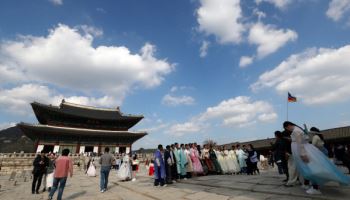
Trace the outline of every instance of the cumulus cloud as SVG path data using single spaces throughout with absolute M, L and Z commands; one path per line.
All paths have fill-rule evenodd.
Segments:
M 15 89 L 21 88 L 20 85 L 30 83 L 59 88 L 75 92 L 78 91 L 85 94 L 84 96 L 92 96 L 93 93 L 106 98 L 102 101 L 108 101 L 110 105 L 113 100 L 115 104 L 121 103 L 127 93 L 134 88 L 148 88 L 155 87 L 161 84 L 164 79 L 165 75 L 169 74 L 174 68 L 174 64 L 170 63 L 165 59 L 160 60 L 155 57 L 156 48 L 154 45 L 147 43 L 142 47 L 139 53 L 132 53 L 126 46 L 92 46 L 94 37 L 103 35 L 102 30 L 86 26 L 78 26 L 74 28 L 60 24 L 51 30 L 47 36 L 21 36 L 15 40 L 6 41 L 0 42 L 0 79 L 1 84 L 17 85 Z M 95 103 L 91 97 L 75 97 L 76 101 L 98 104 L 97 99 Z M 111 100 L 111 96 L 116 97 Z
M 171 94 L 167 94 L 163 97 L 162 102 L 165 105 L 173 106 L 186 105 L 193 105 L 195 103 L 195 99 L 193 97 L 184 95 L 182 96 L 175 96 Z
M 206 41 L 203 41 L 201 46 L 200 49 L 200 57 L 204 58 L 205 57 L 206 57 L 208 49 L 210 42 Z
M 239 67 L 243 68 L 253 63 L 254 59 L 254 57 L 244 56 L 243 56 L 240 58 Z
M 259 22 L 255 24 L 250 28 L 248 39 L 249 43 L 254 44 L 258 46 L 257 51 L 257 56 L 258 58 L 262 58 L 277 51 L 277 50 L 283 46 L 288 42 L 296 40 L 298 36 L 296 32 L 292 30 L 288 29 L 278 29 L 275 27 L 271 25 L 266 25 L 262 23 Z
M 346 13 L 350 11 L 350 1 L 348 0 L 331 0 L 331 1 L 329 4 L 328 11 L 327 9 L 326 15 L 330 18 L 335 21 L 339 21 L 345 14 Z
M 48 0 L 55 5 L 63 5 L 63 0 Z
M 277 117 L 272 105 L 265 101 L 253 101 L 250 97 L 244 96 L 240 96 L 220 102 L 218 105 L 211 107 L 207 107 L 206 111 L 194 117 L 187 122 L 183 123 L 179 123 L 174 125 L 170 128 L 168 132 L 176 136 L 181 136 L 186 133 L 195 133 L 201 132 L 213 124 L 217 122 L 222 126 L 233 127 L 244 127 L 249 126 L 256 123 L 268 123 L 274 121 Z
M 115 107 L 117 102 L 119 101 L 109 96 L 104 96 L 100 98 L 89 97 L 81 96 L 68 96 L 60 94 L 46 86 L 35 84 L 25 84 L 23 85 L 9 89 L 0 89 L 0 110 L 13 114 L 22 115 L 27 115 L 32 113 L 30 105 L 31 102 L 36 101 L 49 104 L 58 105 L 63 98 L 68 102 L 70 102 L 85 105 L 92 105 L 102 107 Z
M 197 15 L 197 21 L 199 25 L 198 30 L 208 35 L 213 35 L 217 38 L 218 42 L 223 44 L 230 43 L 238 43 L 242 41 L 242 35 L 245 29 L 244 25 L 241 23 L 242 15 L 242 11 L 240 5 L 240 0 L 200 0 L 200 6 L 196 13 Z
M 261 4 L 259 3 L 266 2 L 272 4 L 276 7 L 280 9 L 284 9 L 294 0 L 255 0 L 256 4 Z
M 337 49 L 314 48 L 307 50 L 299 54 L 292 55 L 277 66 L 273 70 L 265 72 L 259 77 L 258 81 L 251 85 L 251 88 L 255 91 L 260 89 L 273 87 L 279 93 L 284 95 L 289 91 L 296 95 L 300 100 L 306 104 L 324 104 L 337 102 L 350 101 L 350 60 L 348 59 L 350 56 L 350 45 L 347 45 Z

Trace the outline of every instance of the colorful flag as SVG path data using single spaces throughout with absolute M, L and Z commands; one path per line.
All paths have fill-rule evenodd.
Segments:
M 293 96 L 288 92 L 288 102 L 296 102 L 297 100 L 297 98 Z

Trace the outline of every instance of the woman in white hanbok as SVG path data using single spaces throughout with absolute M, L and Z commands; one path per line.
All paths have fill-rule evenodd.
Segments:
M 96 175 L 96 169 L 94 161 L 94 158 L 90 158 L 90 160 L 88 164 L 88 166 L 87 175 L 91 177 L 95 177 Z
M 218 161 L 221 167 L 222 171 L 223 175 L 224 174 L 228 173 L 228 169 L 227 164 L 224 158 L 224 153 L 218 149 L 215 150 L 215 151 L 217 158 Z
M 224 158 L 224 160 L 226 164 L 227 169 L 227 173 L 232 174 L 234 170 L 234 167 L 232 159 L 229 156 L 229 151 L 227 150 L 225 146 L 224 145 L 222 153 Z
M 228 152 L 228 156 L 231 161 L 231 162 L 233 165 L 233 173 L 239 173 L 241 169 L 240 170 L 240 165 L 239 165 L 237 157 L 235 151 L 235 146 L 232 146 L 232 149 Z
M 131 178 L 131 167 L 130 158 L 128 154 L 127 154 L 123 157 L 123 161 L 117 173 L 117 177 L 121 180 L 130 180 Z

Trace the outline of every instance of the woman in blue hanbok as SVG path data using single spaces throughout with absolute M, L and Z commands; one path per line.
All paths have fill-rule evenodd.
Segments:
M 283 125 L 284 128 L 292 132 L 291 136 L 292 142 L 291 146 L 292 148 L 292 153 L 297 169 L 302 177 L 307 180 L 311 181 L 314 186 L 319 185 L 323 185 L 328 182 L 337 182 L 342 185 L 350 185 L 350 178 L 343 174 L 318 148 L 313 145 L 308 143 L 308 137 L 301 128 L 292 123 L 293 122 L 285 121 Z M 318 188 L 313 187 L 306 191 L 311 194 L 321 194 Z

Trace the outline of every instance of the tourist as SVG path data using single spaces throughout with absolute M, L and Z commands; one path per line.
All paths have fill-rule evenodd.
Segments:
M 130 180 L 131 178 L 131 171 L 130 158 L 128 154 L 125 154 L 123 157 L 121 166 L 120 167 L 117 173 L 118 178 L 122 180 L 123 181 Z
M 58 191 L 57 200 L 61 200 L 67 179 L 69 173 L 71 178 L 73 175 L 73 164 L 72 160 L 68 157 L 69 151 L 69 149 L 64 149 L 61 156 L 56 159 L 55 164 L 54 180 L 52 188 L 49 195 L 49 200 L 53 200 L 52 199 L 58 187 Z
M 137 155 L 136 153 L 133 157 L 132 162 L 132 181 L 136 181 L 136 174 L 139 163 L 139 160 L 137 159 Z
M 315 135 L 312 138 L 312 144 L 316 147 L 321 151 L 328 157 L 328 151 L 325 147 L 325 144 L 323 136 L 319 129 L 315 127 L 313 127 L 310 129 L 310 133 L 312 133 Z
M 149 162 L 149 176 L 153 176 L 154 174 L 154 160 L 151 160 L 150 164 Z
M 186 176 L 187 178 L 191 178 L 192 176 L 193 170 L 193 166 L 192 161 L 190 155 L 190 148 L 189 144 L 185 144 L 185 148 L 184 151 L 186 158 L 187 163 L 186 167 L 186 171 L 187 175 Z
M 247 155 L 241 148 L 239 144 L 237 144 L 236 156 L 237 156 L 239 164 L 241 169 L 240 173 L 246 173 L 247 165 L 245 160 L 247 159 Z
M 109 173 L 111 169 L 112 163 L 114 160 L 113 156 L 109 153 L 109 147 L 106 147 L 105 150 L 104 154 L 100 157 L 99 164 L 101 165 L 100 174 L 100 192 L 102 193 L 106 191 L 107 190 Z
M 90 160 L 88 162 L 88 166 L 87 164 L 88 169 L 86 173 L 89 177 L 96 177 L 96 168 L 94 158 L 90 157 Z
M 232 173 L 236 174 L 240 172 L 241 168 L 240 170 L 240 165 L 239 165 L 237 157 L 235 151 L 235 147 L 233 144 L 232 147 L 230 151 L 228 151 L 228 156 L 231 163 L 232 163 L 233 171 Z
M 209 153 L 209 157 L 211 161 L 213 164 L 215 171 L 216 174 L 222 174 L 222 170 L 217 158 L 216 154 L 214 150 L 213 146 L 210 146 Z
M 176 162 L 176 163 L 177 179 L 181 179 L 181 167 L 180 154 L 180 150 L 179 145 L 176 141 L 176 143 L 174 143 L 174 151 Z
M 299 174 L 297 170 L 292 152 L 291 143 L 292 143 L 291 134 L 292 132 L 286 129 L 282 132 L 282 138 L 286 145 L 286 157 L 287 163 L 288 179 L 285 185 L 284 186 L 288 187 L 292 187 L 296 184 L 298 180 Z
M 186 178 L 187 172 L 187 168 L 186 168 L 188 163 L 187 162 L 187 158 L 185 152 L 185 148 L 184 144 L 181 144 L 180 147 L 180 149 L 178 149 L 179 160 L 180 168 L 180 178 L 186 180 L 187 180 L 187 176 Z
M 154 155 L 155 161 L 154 159 L 154 164 L 155 174 L 154 172 L 155 177 L 154 186 L 166 186 L 165 182 L 164 184 L 165 178 L 165 166 L 163 154 L 163 147 L 160 143 Z
M 194 143 L 193 143 L 191 148 L 190 151 L 190 157 L 192 162 L 194 174 L 196 175 L 201 174 L 203 174 L 203 170 L 200 160 L 199 153 L 197 149 L 197 145 Z
M 276 139 L 274 144 L 272 144 L 272 148 L 275 162 L 276 162 L 278 168 L 279 174 L 284 174 L 286 175 L 286 179 L 282 181 L 287 182 L 289 178 L 288 169 L 288 164 L 286 158 L 286 154 L 287 152 L 286 147 L 287 149 L 287 145 L 285 141 L 282 137 L 282 133 L 279 131 L 275 131 L 275 137 Z
M 172 167 L 175 163 L 174 164 L 174 160 L 171 154 L 172 154 L 171 151 L 170 145 L 167 145 L 164 153 L 165 170 L 166 172 L 166 178 L 165 182 L 168 184 L 172 184 Z
M 249 144 L 247 150 L 248 153 L 247 164 L 248 165 L 247 168 L 248 169 L 247 172 L 248 175 L 252 175 L 257 173 L 260 174 L 259 170 L 257 166 L 258 161 L 258 155 L 254 148 L 252 144 Z
M 231 174 L 231 176 L 234 172 L 235 167 L 232 159 L 229 154 L 229 149 L 228 151 L 225 145 L 222 148 L 222 153 L 227 169 L 227 174 Z
M 222 174 L 224 174 L 228 173 L 228 170 L 225 159 L 224 158 L 223 152 L 218 148 L 220 147 L 216 147 L 213 149 L 216 155 L 217 159 L 217 161 L 219 162 L 222 172 L 221 170 Z
M 46 168 L 48 165 L 48 161 L 43 150 L 41 153 L 37 155 L 33 162 L 33 167 L 34 167 L 32 172 L 33 176 L 32 187 L 32 194 L 37 193 L 35 194 L 39 194 L 39 190 L 40 188 L 43 175 L 46 173 Z
M 216 170 L 214 165 L 211 159 L 210 158 L 209 150 L 210 150 L 206 144 L 203 146 L 203 150 L 201 155 L 203 162 L 204 169 L 205 167 L 206 169 L 207 167 L 208 173 L 216 173 Z
M 53 185 L 54 178 L 55 160 L 55 155 L 56 154 L 53 153 L 49 154 L 49 157 L 47 170 L 46 187 L 48 190 L 50 192 Z
M 283 127 L 287 130 L 292 132 L 291 136 L 292 140 L 292 147 L 293 157 L 296 165 L 299 171 L 303 178 L 310 181 L 314 186 L 306 191 L 309 194 L 321 194 L 318 185 L 322 185 L 330 181 L 338 182 L 343 185 L 350 185 L 350 178 L 343 174 L 322 152 L 313 145 L 308 143 L 308 138 L 302 129 L 293 123 L 288 121 L 283 123 Z
M 171 172 L 172 182 L 175 183 L 178 178 L 177 167 L 177 159 L 176 157 L 177 153 L 175 153 L 175 146 L 173 143 L 171 146 L 170 154 L 171 158 L 173 161 L 173 165 L 171 167 Z

